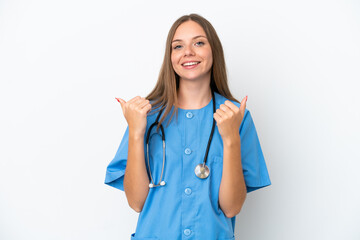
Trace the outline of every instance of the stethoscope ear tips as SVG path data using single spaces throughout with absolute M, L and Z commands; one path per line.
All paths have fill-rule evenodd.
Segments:
M 165 181 L 161 181 L 160 185 L 163 186 L 165 185 Z
M 154 186 L 153 182 L 152 184 L 151 182 L 149 185 L 149 188 L 153 188 Z

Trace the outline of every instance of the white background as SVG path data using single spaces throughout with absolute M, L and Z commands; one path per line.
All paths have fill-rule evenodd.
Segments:
M 199 13 L 210 21 L 217 31 L 224 48 L 231 90 L 239 100 L 248 95 L 247 107 L 252 113 L 273 185 L 249 194 L 236 223 L 236 239 L 251 240 L 290 240 L 334 239 L 359 240 L 360 204 L 359 155 L 360 137 L 359 91 L 360 69 L 360 2 L 355 0 L 249 1 L 218 2 L 204 1 L 166 1 L 64 0 L 60 1 L 34 0 L 0 0 L 0 122 L 0 240 L 79 240 L 128 239 L 135 230 L 138 214 L 128 206 L 124 192 L 104 184 L 106 166 L 113 159 L 127 124 L 114 97 L 121 97 L 127 100 L 137 95 L 145 96 L 155 85 L 163 57 L 166 37 L 173 22 L 184 14 Z

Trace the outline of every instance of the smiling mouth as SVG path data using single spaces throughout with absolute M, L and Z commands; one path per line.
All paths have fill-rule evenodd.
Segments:
M 188 66 L 192 66 L 197 65 L 201 62 L 189 62 L 182 64 L 182 66 L 187 67 Z

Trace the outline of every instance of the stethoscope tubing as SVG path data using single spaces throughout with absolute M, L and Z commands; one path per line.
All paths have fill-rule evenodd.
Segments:
M 152 128 L 158 125 L 159 123 L 159 119 L 161 115 L 164 108 L 162 108 L 159 113 L 157 117 L 155 122 L 152 124 L 148 130 L 146 138 L 147 154 L 147 160 L 149 169 L 149 173 L 151 181 L 151 182 L 149 185 L 150 189 L 151 188 L 159 186 L 163 186 L 165 185 L 165 181 L 162 181 L 163 174 L 165 165 L 166 158 L 165 157 L 166 144 L 165 143 L 165 134 L 164 129 L 162 124 L 160 124 L 160 128 L 161 132 L 163 149 L 163 164 L 160 179 L 158 184 L 154 184 L 153 178 L 152 177 L 150 164 L 149 157 L 149 144 L 150 135 Z
M 165 158 L 166 160 L 165 153 L 166 148 L 165 139 L 165 134 L 164 129 L 162 124 L 159 125 L 159 122 L 160 117 L 164 109 L 164 107 L 162 107 L 158 114 L 158 115 L 155 121 L 149 128 L 147 132 L 146 139 L 147 156 L 147 160 L 149 171 L 150 178 L 151 182 L 149 185 L 150 189 L 151 188 L 159 186 L 164 186 L 166 182 L 162 180 L 163 175 L 165 166 Z M 154 184 L 153 178 L 152 177 L 150 163 L 149 158 L 149 143 L 151 131 L 153 127 L 157 126 L 158 124 L 160 128 L 160 129 L 162 137 L 163 147 L 163 162 L 161 174 L 160 179 L 158 184 Z M 196 166 L 195 170 L 195 174 L 200 178 L 202 179 L 207 178 L 209 174 L 209 170 L 206 164 L 209 151 L 213 136 L 215 128 L 215 119 L 213 118 L 212 128 L 211 131 L 207 145 L 207 146 L 204 158 L 203 163 Z M 211 91 L 212 95 L 213 105 L 213 113 L 215 113 L 216 109 L 215 96 L 213 91 Z M 204 171 L 206 171 L 206 174 L 204 174 Z

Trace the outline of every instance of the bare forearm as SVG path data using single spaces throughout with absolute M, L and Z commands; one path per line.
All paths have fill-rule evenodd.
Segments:
M 129 129 L 129 136 L 128 157 L 126 169 L 124 179 L 124 188 L 127 199 L 130 206 L 132 208 L 137 212 L 141 211 L 147 197 L 149 189 L 148 184 L 149 184 L 144 157 L 144 136 L 141 136 L 134 134 Z
M 247 191 L 246 190 L 246 186 L 244 180 L 242 165 L 241 160 L 241 147 L 240 136 L 236 136 L 229 139 L 224 139 L 223 142 L 223 167 L 222 178 L 219 191 L 219 203 L 221 208 L 227 217 L 233 217 L 239 213 L 245 200 Z

